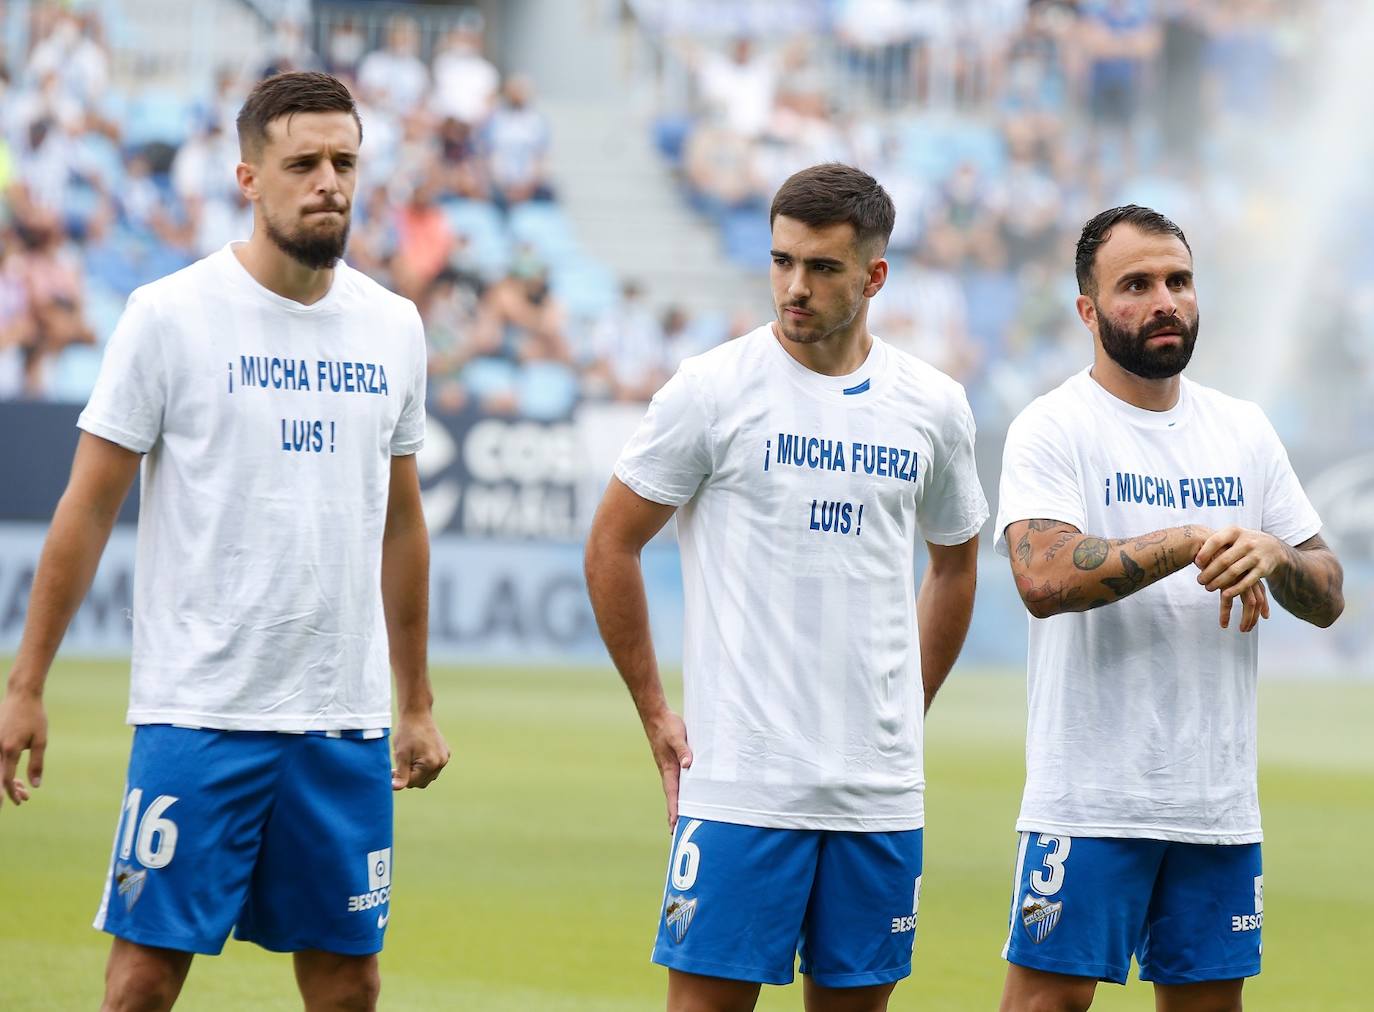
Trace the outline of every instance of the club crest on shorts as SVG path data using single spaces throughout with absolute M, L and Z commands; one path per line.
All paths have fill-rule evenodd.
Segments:
M 665 921 L 676 943 L 682 942 L 694 918 L 698 903 L 698 898 L 688 899 L 684 896 L 670 894 L 665 909 Z
M 136 870 L 130 865 L 120 862 L 116 866 L 115 881 L 118 894 L 124 898 L 126 905 L 126 910 L 130 911 L 140 897 L 145 885 L 147 877 L 147 869 Z
M 1051 902 L 1044 898 L 1027 892 L 1021 906 L 1021 917 L 1028 934 L 1036 944 L 1042 942 L 1053 930 L 1059 922 L 1063 906 L 1063 901 Z

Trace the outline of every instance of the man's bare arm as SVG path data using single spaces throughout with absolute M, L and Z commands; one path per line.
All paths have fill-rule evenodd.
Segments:
M 1276 600 L 1294 616 L 1323 628 L 1330 626 L 1344 610 L 1343 567 L 1319 534 L 1293 547 L 1267 533 L 1229 526 L 1214 533 L 1200 549 L 1196 560 L 1201 571 L 1197 580 L 1209 590 L 1220 590 L 1227 600 L 1248 591 L 1264 579 Z
M 28 798 L 27 788 L 16 780 L 20 753 L 29 750 L 28 778 L 34 787 L 41 779 L 46 740 L 46 722 L 41 700 L 49 669 L 72 618 L 90 586 L 119 511 L 138 472 L 140 455 L 102 438 L 83 432 L 79 439 L 67 488 L 59 501 L 39 561 L 30 595 L 24 631 L 0 708 L 0 787 L 16 804 Z
M 1018 590 L 1029 612 L 1039 619 L 1066 612 L 1085 611 L 1118 601 L 1192 564 L 1196 554 L 1211 530 L 1198 525 L 1185 525 L 1122 539 L 1107 539 L 1083 533 L 1071 525 L 1059 521 L 1035 519 L 1008 524 L 1006 532 L 1012 570 Z
M 670 827 L 676 823 L 679 772 L 692 762 L 683 721 L 669 706 L 662 685 L 652 641 L 640 557 L 642 549 L 673 515 L 675 507 L 649 501 L 637 494 L 613 477 L 592 523 L 585 550 L 585 571 L 589 595 L 602 638 L 633 699 L 663 781 Z
M 393 788 L 425 787 L 437 777 L 450 758 L 449 750 L 432 719 L 433 693 L 427 670 L 429 540 L 424 518 L 415 456 L 392 457 L 386 518 L 382 543 L 381 592 L 397 699 L 397 721 L 392 743 L 396 761 L 393 771 Z
M 967 635 L 973 607 L 976 587 L 978 537 L 961 544 L 948 547 L 927 542 L 929 565 L 923 577 L 917 600 L 917 613 L 925 710 L 929 710 L 934 697 L 952 669 Z

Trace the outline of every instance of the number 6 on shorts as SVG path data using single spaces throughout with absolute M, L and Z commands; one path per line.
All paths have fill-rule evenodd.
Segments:
M 691 837 L 702 824 L 701 820 L 692 820 L 686 824 L 675 849 L 671 865 L 671 880 L 674 888 L 680 891 L 691 889 L 697 878 L 700 861 L 700 848 L 691 841 Z

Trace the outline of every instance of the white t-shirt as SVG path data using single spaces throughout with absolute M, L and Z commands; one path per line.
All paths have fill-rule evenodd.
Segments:
M 307 307 L 260 287 L 228 247 L 133 294 L 106 349 L 98 380 L 78 426 L 143 455 L 134 591 L 130 724 L 174 723 L 222 729 L 341 730 L 387 727 L 391 723 L 389 661 L 380 593 L 380 561 L 392 456 L 414 454 L 423 443 L 426 354 L 422 326 L 414 305 L 340 262 L 328 295 Z
M 1197 568 L 1187 567 L 1122 600 L 1090 611 L 1029 621 L 1027 779 L 1017 830 L 1071 835 L 1158 839 L 1213 844 L 1254 843 L 1262 838 L 1256 784 L 1256 666 L 1259 631 L 1240 634 L 1238 604 L 1229 630 L 1219 627 L 1219 598 L 1196 583 Z M 1164 413 L 1139 409 L 1109 394 L 1084 370 L 1027 407 L 1008 430 L 1001 480 L 996 550 L 1007 555 L 1006 527 L 1016 521 L 1040 518 L 1062 521 L 1088 534 L 1117 540 L 1194 522 L 1216 529 L 1233 524 L 1266 532 L 1293 546 L 1319 533 L 1320 521 L 1293 473 L 1285 450 L 1260 408 L 1183 379 L 1178 405 Z M 1130 555 L 1148 570 L 1155 550 L 1145 547 Z
M 910 830 L 923 826 L 922 689 L 915 613 L 914 552 L 918 536 L 941 545 L 962 544 L 977 534 L 989 514 L 974 466 L 974 421 L 961 386 L 929 366 L 876 340 L 863 367 L 849 376 L 827 377 L 804 368 L 781 346 L 768 325 L 685 362 L 658 394 L 615 468 L 616 477 L 645 499 L 676 506 L 685 593 L 684 652 L 685 720 L 695 763 L 681 777 L 680 810 L 684 816 L 766 827 L 872 831 Z

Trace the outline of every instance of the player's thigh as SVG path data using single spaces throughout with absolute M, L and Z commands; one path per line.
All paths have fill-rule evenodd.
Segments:
M 687 974 L 757 983 L 786 984 L 793 979 L 797 946 L 816 868 L 820 835 L 816 831 L 751 827 L 684 817 L 679 820 L 672 843 L 653 962 Z
M 1007 939 L 1002 954 L 1010 963 L 1049 974 L 1125 983 L 1132 955 L 1139 944 L 1156 879 L 1167 844 L 1160 841 L 1079 837 L 1030 832 L 1020 834 Z
M 370 1010 L 375 1009 L 381 986 L 377 955 L 349 956 L 315 950 L 304 950 L 294 953 L 293 962 L 296 979 L 307 1012 L 329 1012 L 336 1009 L 359 1009 Z
M 896 987 L 895 983 L 852 988 L 833 988 L 820 985 L 808 975 L 804 980 L 804 1006 L 807 1012 L 885 1012 L 892 993 Z
M 1009 963 L 1000 1005 L 1000 1012 L 1082 1012 L 1091 1006 L 1098 982 L 1096 978 L 1051 973 Z
M 366 956 L 380 951 L 391 911 L 393 794 L 390 782 L 389 739 L 384 736 L 365 739 L 356 736 L 284 735 L 291 741 L 280 774 L 277 802 L 264 829 L 262 848 L 246 903 L 236 929 L 236 936 L 276 952 L 316 950 L 347 956 Z
M 273 794 L 279 760 L 278 735 L 147 725 L 135 728 L 127 778 L 105 889 L 94 926 L 142 946 L 212 954 L 220 952 L 247 893 Z
M 865 988 L 889 986 L 909 974 L 915 938 L 923 862 L 923 831 L 912 830 L 896 832 L 830 832 L 823 834 L 816 878 L 807 912 L 801 948 L 801 971 L 823 988 Z
M 194 953 L 140 945 L 117 937 L 112 942 L 105 975 L 105 995 L 101 1006 L 102 1012 L 122 1012 L 127 1009 L 170 1009 L 174 1004 L 187 977 Z
M 1156 1012 L 1241 1012 L 1244 979 L 1210 981 L 1201 983 L 1177 985 L 1155 985 Z
M 1232 846 L 1172 843 L 1166 852 L 1148 914 L 1145 933 L 1137 953 L 1141 978 L 1162 985 L 1186 985 L 1215 981 L 1236 982 L 1260 971 L 1263 913 L 1263 882 L 1261 849 L 1258 843 Z
M 755 1008 L 761 987 L 758 982 L 713 977 L 690 973 L 670 968 L 667 1003 L 667 1012 L 750 1012 Z

